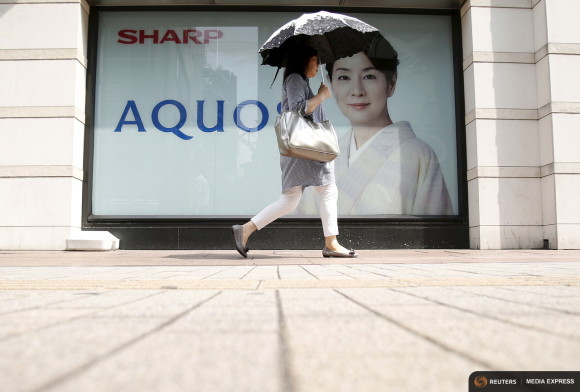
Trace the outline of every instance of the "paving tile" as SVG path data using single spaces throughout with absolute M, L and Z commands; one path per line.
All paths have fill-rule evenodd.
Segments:
M 212 275 L 210 279 L 242 279 L 248 275 L 252 271 L 258 267 L 254 266 L 237 266 L 223 271 L 217 274 Z M 176 275 L 186 279 L 189 275 L 186 275 L 182 273 L 178 275 Z
M 151 290 L 141 290 L 129 291 L 114 290 L 95 295 L 79 295 L 67 301 L 58 302 L 46 305 L 45 308 L 55 309 L 96 308 L 105 309 L 121 305 L 134 303 L 148 298 L 152 296 L 159 295 L 159 291 Z M 72 293 L 71 297 L 75 295 Z
M 89 320 L 75 320 L 57 327 L 42 330 L 34 333 L 30 333 L 11 339 L 0 341 L 0 391 L 27 391 L 39 388 L 55 379 L 59 378 L 125 344 L 138 336 L 154 329 L 162 322 L 158 320 L 144 320 L 132 321 L 128 320 L 93 319 Z
M 285 392 L 281 385 L 278 340 L 278 333 L 247 334 L 203 332 L 193 333 L 167 334 L 161 331 L 116 354 L 109 357 L 83 372 L 66 379 L 45 391 L 71 392 L 86 391 L 100 390 L 111 391 L 137 391 L 141 392 L 178 391 L 213 392 L 222 391 L 252 391 Z
M 542 316 L 549 317 L 558 315 L 558 313 L 547 309 L 538 307 L 533 304 L 521 303 L 516 303 L 504 300 L 481 295 L 475 293 L 469 293 L 470 288 L 464 288 L 460 291 L 453 290 L 446 288 L 434 288 L 427 290 L 423 288 L 417 289 L 401 288 L 400 291 L 414 295 L 448 306 L 464 310 L 481 314 L 487 314 L 501 317 L 506 315 L 525 316 Z
M 296 316 L 292 314 L 286 314 L 286 301 L 282 295 L 287 334 L 290 362 L 295 381 L 296 391 L 374 391 L 381 392 L 386 390 L 407 391 L 441 391 L 464 390 L 468 375 L 475 369 L 483 367 L 433 344 L 369 313 L 355 317 L 343 318 L 333 314 L 317 318 Z
M 45 294 L 47 293 L 42 290 L 36 290 L 14 291 L 16 290 L 8 291 L 0 291 L 0 309 L 2 309 L 2 302 L 6 302 L 16 300 L 21 300 L 25 298 L 31 298 Z
M 65 293 L 53 291 L 43 291 L 38 292 L 34 291 L 37 295 L 18 296 L 11 299 L 11 300 L 0 302 L 0 316 L 42 307 L 55 306 L 66 306 L 69 302 L 73 302 L 81 299 L 83 295 L 78 292 L 71 292 Z M 14 291 L 18 293 L 22 291 Z
M 67 323 L 74 319 L 81 318 L 94 313 L 95 309 L 47 309 L 39 308 L 26 311 L 0 316 L 0 341 L 30 333 L 43 329 Z
M 504 318 L 512 323 L 523 326 L 526 329 L 532 329 L 546 332 L 548 334 L 575 341 L 580 343 L 580 330 L 578 327 L 580 324 L 580 315 L 549 315 L 537 316 L 505 315 Z M 576 353 L 580 356 L 580 348 Z
M 436 304 L 423 306 L 393 307 L 387 305 L 369 303 L 355 293 L 351 297 L 360 302 L 389 319 L 414 331 L 419 334 L 465 354 L 476 356 L 484 363 L 498 370 L 524 369 L 529 370 L 573 370 L 580 365 L 580 342 L 544 332 L 531 330 L 486 317 L 485 312 L 481 315 L 470 313 Z M 477 310 L 480 304 L 477 300 L 470 305 L 472 309 Z M 545 315 L 536 315 L 536 317 L 548 317 Z M 411 292 L 411 288 L 404 291 Z
M 522 289 L 519 287 L 509 287 L 483 287 L 453 288 L 452 290 L 459 293 L 465 293 L 470 292 L 484 297 L 502 300 L 512 303 L 533 306 L 541 308 L 545 308 L 560 312 L 570 312 L 580 314 L 580 312 L 574 312 L 575 305 L 580 301 L 580 290 L 576 293 L 572 291 L 564 291 L 559 287 L 547 286 L 537 287 L 531 286 L 526 289 Z
M 182 291 L 171 290 L 167 291 L 158 291 L 153 295 L 148 296 L 124 303 L 119 303 L 115 306 L 96 311 L 92 317 L 101 318 L 105 317 L 121 319 L 122 318 L 161 318 L 165 319 L 173 317 L 183 312 L 197 303 L 203 302 L 218 292 L 216 291 Z
M 306 271 L 302 266 L 296 265 L 283 265 L 285 266 L 280 266 L 278 272 L 282 280 L 283 279 L 288 279 L 292 280 L 295 279 L 306 280 L 311 279 L 313 280 L 318 279 Z
M 244 292 L 230 291 L 224 292 L 183 317 L 167 328 L 167 333 L 186 333 L 197 332 L 253 334 L 258 333 L 276 333 L 278 326 L 278 314 L 274 291 L 262 292 Z
M 356 317 L 366 314 L 364 310 L 348 301 L 333 290 L 325 289 L 313 289 L 303 290 L 298 289 L 294 290 L 280 290 L 280 297 L 284 308 L 284 312 L 287 316 L 300 317 L 310 317 L 318 319 L 324 319 L 331 316 L 345 318 Z
M 252 269 L 248 274 L 243 277 L 244 280 L 274 280 L 278 279 L 278 271 L 277 266 L 258 266 Z
M 468 374 L 476 370 L 577 370 L 580 366 L 580 251 L 377 250 L 361 251 L 362 257 L 355 260 L 327 260 L 320 257 L 320 250 L 300 251 L 252 251 L 252 259 L 241 259 L 233 251 L 125 251 L 97 253 L 31 252 L 0 254 L 0 317 L 0 391 L 52 390 L 81 392 L 126 390 L 151 391 L 367 392 L 393 390 L 400 392 L 466 390 Z

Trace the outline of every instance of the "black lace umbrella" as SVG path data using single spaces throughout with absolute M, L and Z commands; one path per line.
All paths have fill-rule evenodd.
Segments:
M 301 44 L 310 46 L 318 51 L 319 62 L 323 64 L 335 61 L 341 58 L 350 56 L 368 48 L 373 40 L 380 34 L 379 30 L 372 26 L 355 18 L 340 14 L 322 11 L 315 13 L 305 14 L 287 23 L 275 32 L 271 36 L 262 46 L 259 51 L 263 60 L 262 64 L 278 67 L 285 67 L 287 56 L 294 46 Z

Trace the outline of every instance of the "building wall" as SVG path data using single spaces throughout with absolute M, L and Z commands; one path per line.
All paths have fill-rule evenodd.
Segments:
M 576 196 L 580 190 L 580 155 L 573 148 L 580 140 L 578 125 L 580 120 L 580 78 L 577 73 L 580 68 L 580 30 L 575 22 L 580 10 L 580 3 L 566 0 L 467 0 L 461 10 L 462 19 L 466 116 L 470 237 L 471 248 L 485 249 L 541 248 L 547 238 L 552 249 L 580 248 L 580 201 Z
M 569 0 L 466 0 L 461 10 L 463 42 L 467 156 L 467 172 L 471 247 L 485 249 L 541 248 L 546 238 L 553 249 L 580 249 L 580 156 L 575 147 L 580 141 L 580 29 L 576 22 L 580 9 L 580 2 Z M 65 249 L 65 238 L 81 228 L 85 106 L 86 96 L 87 36 L 89 5 L 83 1 L 73 0 L 20 2 L 16 0 L 0 0 L 0 189 L 0 249 Z
M 580 12 L 580 2 L 563 0 L 542 0 L 535 3 L 533 10 L 534 18 L 534 43 L 538 92 L 538 108 L 540 148 L 540 162 L 543 202 L 544 238 L 549 240 L 553 248 L 562 249 L 580 249 L 580 167 L 580 153 L 577 148 L 580 143 L 580 29 L 578 23 Z
M 0 1 L 0 155 L 0 249 L 65 249 L 65 239 L 81 226 L 84 118 L 86 86 L 86 49 L 89 5 L 81 1 L 67 0 L 58 2 L 42 1 L 24 3 Z

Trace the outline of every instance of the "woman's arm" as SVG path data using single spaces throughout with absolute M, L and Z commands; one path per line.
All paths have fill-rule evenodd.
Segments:
M 306 102 L 306 106 L 305 111 L 306 114 L 310 114 L 325 100 L 331 96 L 330 90 L 325 84 L 321 83 L 317 94 Z
M 308 100 L 307 98 L 309 91 L 307 82 L 298 74 L 291 74 L 286 81 L 286 93 L 288 101 L 289 110 L 299 110 L 304 109 L 306 114 L 310 114 L 326 99 L 330 96 L 330 89 L 325 85 L 321 84 L 317 94 Z

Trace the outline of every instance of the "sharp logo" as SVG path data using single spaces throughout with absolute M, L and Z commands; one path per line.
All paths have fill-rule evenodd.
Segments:
M 149 43 L 158 44 L 196 44 L 200 45 L 209 43 L 213 40 L 217 40 L 223 36 L 223 31 L 216 29 L 185 29 L 180 31 L 172 30 L 139 30 L 123 29 L 118 32 L 118 43 L 128 45 Z

